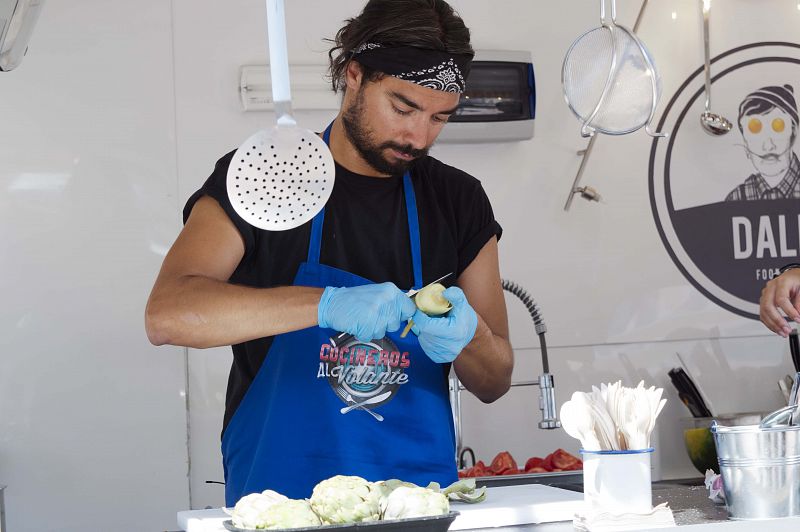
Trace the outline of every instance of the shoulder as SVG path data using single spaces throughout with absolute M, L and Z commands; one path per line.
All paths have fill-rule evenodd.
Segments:
M 427 156 L 417 160 L 412 171 L 427 184 L 437 189 L 450 192 L 455 192 L 474 193 L 478 192 L 483 193 L 482 185 L 478 179 L 466 172 L 453 166 L 447 164 L 431 156 Z
M 239 150 L 233 149 L 218 159 L 215 164 L 212 176 L 219 176 L 226 177 L 228 169 L 235 154 Z

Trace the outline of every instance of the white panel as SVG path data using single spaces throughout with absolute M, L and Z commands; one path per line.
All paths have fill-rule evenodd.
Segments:
M 151 347 L 143 331 L 144 304 L 164 254 L 177 233 L 174 116 L 169 3 L 158 0 L 82 0 L 78 2 L 48 2 L 43 9 L 32 47 L 22 66 L 12 72 L 0 74 L 0 243 L 0 291 L 3 301 L 0 311 L 0 483 L 9 485 L 4 494 L 9 531 L 162 530 L 174 526 L 174 510 L 188 505 L 184 349 Z

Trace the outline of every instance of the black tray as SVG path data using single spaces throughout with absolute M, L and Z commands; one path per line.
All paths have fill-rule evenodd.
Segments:
M 571 470 L 569 471 L 524 474 L 475 477 L 477 487 L 485 486 L 488 488 L 513 485 L 532 484 L 542 484 L 567 489 L 572 489 L 578 486 L 582 491 L 583 479 L 583 470 Z
M 270 529 L 279 532 L 310 532 L 334 530 L 338 532 L 352 531 L 365 532 L 373 531 L 378 532 L 402 532 L 408 530 L 412 530 L 420 532 L 446 532 L 460 512 L 450 511 L 447 515 L 413 518 L 331 525 L 324 525 L 285 529 Z M 237 528 L 232 524 L 232 520 L 227 520 L 222 523 L 226 529 L 232 532 L 265 532 L 262 530 Z

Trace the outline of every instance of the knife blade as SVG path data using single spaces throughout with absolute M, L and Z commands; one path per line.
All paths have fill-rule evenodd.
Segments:
M 405 294 L 409 297 L 414 297 L 417 293 L 426 288 L 434 284 L 438 283 L 453 274 L 453 272 L 450 272 L 420 288 L 410 290 Z
M 795 328 L 789 335 L 790 350 L 792 361 L 796 372 L 800 372 L 800 342 L 798 339 L 798 332 Z

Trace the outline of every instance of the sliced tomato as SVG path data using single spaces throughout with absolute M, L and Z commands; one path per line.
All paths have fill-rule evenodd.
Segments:
M 489 467 L 495 474 L 499 475 L 510 469 L 518 470 L 517 464 L 509 452 L 504 451 L 497 454 Z
M 554 468 L 558 468 L 564 470 L 568 469 L 581 461 L 577 458 L 564 450 L 560 448 L 552 453 L 552 459 L 551 461 Z
M 516 475 L 524 473 L 525 472 L 515 468 L 511 468 L 506 470 L 501 473 L 503 475 Z
M 530 468 L 543 468 L 544 459 L 539 457 L 530 457 L 526 462 L 524 468 L 527 473 Z
M 553 453 L 551 453 L 544 458 L 542 463 L 541 466 L 542 467 L 548 471 L 552 471 L 553 470 L 555 466 L 553 464 Z
M 536 467 L 526 468 L 525 472 L 529 474 L 538 473 L 544 473 L 549 471 L 543 467 L 539 467 L 535 466 Z
M 487 468 L 484 462 L 479 460 L 475 465 L 473 469 L 474 469 L 474 476 L 477 477 L 492 476 L 495 474 L 488 468 Z

